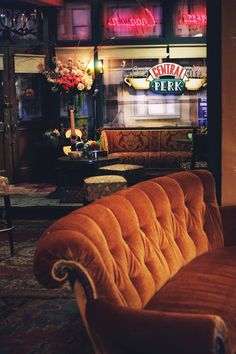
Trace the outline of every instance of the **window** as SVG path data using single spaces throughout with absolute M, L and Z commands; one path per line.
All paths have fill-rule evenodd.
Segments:
M 174 32 L 176 36 L 181 37 L 201 37 L 206 36 L 207 15 L 206 14 L 206 0 L 179 0 L 176 4 L 174 10 Z
M 42 17 L 40 11 L 36 10 L 37 9 L 27 10 L 4 9 L 0 9 L 0 39 L 7 40 L 13 39 L 22 40 L 20 39 L 27 40 L 33 40 L 40 39 L 42 32 Z
M 146 91 L 138 90 L 136 92 L 136 98 L 134 101 L 134 115 L 136 120 L 143 119 L 171 119 L 176 118 L 176 119 L 180 117 L 180 101 L 178 96 L 168 95 L 164 96 L 155 94 L 150 90 Z
M 22 121 L 30 121 L 36 118 L 40 118 L 42 115 L 41 107 L 42 105 L 40 90 L 41 86 L 41 76 L 38 74 L 16 74 L 16 94 L 18 110 L 18 119 Z
M 64 8 L 59 10 L 58 17 L 58 40 L 89 40 L 91 37 L 91 9 L 89 4 L 83 3 L 77 4 L 79 3 L 65 3 Z
M 157 59 L 134 59 L 103 59 L 104 71 L 103 77 L 104 89 L 104 126 L 148 127 L 175 126 L 187 126 L 206 125 L 207 121 L 207 104 L 206 63 L 205 58 L 198 58 L 194 59 L 188 58 L 170 60 L 186 68 L 190 82 L 194 83 L 196 79 L 201 81 L 201 86 L 194 89 L 191 87 L 187 89 L 187 85 L 182 95 L 168 94 L 158 94 L 151 91 L 148 87 L 144 89 L 144 84 L 151 68 L 157 64 Z
M 110 2 L 104 5 L 104 37 L 106 38 L 135 37 L 139 38 L 150 37 L 158 37 L 162 36 L 162 8 L 159 2 L 147 1 L 144 6 L 138 2 L 130 1 L 126 3 L 120 4 L 116 1 L 117 2 Z

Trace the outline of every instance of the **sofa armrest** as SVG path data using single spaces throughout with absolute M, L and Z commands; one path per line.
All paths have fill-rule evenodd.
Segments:
M 86 310 L 86 315 L 91 331 L 102 353 L 117 354 L 152 354 L 156 353 L 165 354 L 172 354 L 176 353 L 187 354 L 222 354 L 230 353 L 227 347 L 227 329 L 225 323 L 219 316 L 213 315 L 188 314 L 178 313 L 170 313 L 158 311 L 144 310 L 139 310 L 122 307 L 100 300 L 89 301 Z
M 232 205 L 234 206 L 226 206 L 220 207 L 220 211 L 221 215 L 223 228 L 224 242 L 226 246 L 231 246 L 236 245 L 236 205 Z
M 109 154 L 109 147 L 108 142 L 107 135 L 105 131 L 102 131 L 101 134 L 101 148 L 103 151 L 107 151 Z

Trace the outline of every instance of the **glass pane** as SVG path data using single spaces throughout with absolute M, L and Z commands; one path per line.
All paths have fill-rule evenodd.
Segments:
M 91 36 L 91 12 L 90 5 L 88 4 L 66 3 L 63 9 L 59 10 L 58 15 L 58 40 L 89 40 Z
M 22 10 L 6 9 L 0 8 L 0 39 L 7 39 L 5 40 L 14 39 L 22 39 L 31 40 L 40 39 L 42 32 L 42 21 L 41 12 L 35 9 L 29 10 Z
M 79 118 L 79 116 L 85 116 L 87 117 L 89 115 L 88 110 L 88 104 L 87 99 L 85 94 L 83 105 L 79 100 L 79 99 L 78 95 L 75 95 L 73 101 L 74 101 L 75 109 L 75 118 Z M 68 118 L 67 109 L 70 101 L 68 95 L 64 93 L 61 93 L 60 96 L 60 114 L 61 118 L 65 119 Z
M 207 90 L 200 92 L 198 96 L 198 125 L 201 126 L 207 126 Z
M 175 63 L 184 67 L 187 71 L 187 76 L 191 86 L 188 91 L 187 87 L 182 95 L 166 94 L 158 94 L 151 91 L 148 86 L 145 90 L 143 85 L 146 85 L 146 79 L 149 75 L 149 70 L 158 63 L 156 59 L 141 59 L 129 60 L 104 60 L 104 74 L 103 74 L 105 109 L 105 117 L 104 122 L 105 126 L 154 126 L 156 127 L 166 125 L 183 126 L 202 125 L 207 123 L 207 103 L 206 99 L 207 95 L 206 82 L 206 64 L 205 59 L 181 59 L 175 60 Z M 197 82 L 201 82 L 201 86 L 193 90 L 191 84 Z
M 147 115 L 147 98 L 143 90 L 139 90 L 137 91 L 136 92 L 136 97 L 133 98 L 134 104 L 134 114 L 138 116 L 143 116 Z
M 42 117 L 41 105 L 40 82 L 41 82 L 39 74 L 16 74 L 16 93 L 18 112 L 18 119 L 24 121 L 30 121 L 34 119 Z
M 89 101 L 89 97 L 87 94 L 81 95 L 76 94 L 73 98 L 73 102 L 75 110 L 74 109 L 75 126 L 76 128 L 83 129 L 88 132 L 88 118 L 91 117 L 90 106 Z M 70 100 L 68 95 L 62 92 L 61 94 L 60 92 L 60 122 L 64 127 L 65 128 L 70 128 L 70 118 L 68 112 L 68 108 L 70 103 L 71 105 L 71 100 Z
M 4 72 L 0 71 L 0 122 L 3 122 L 4 120 L 4 116 L 3 101 L 4 103 L 3 94 L 3 73 Z
M 104 5 L 104 37 L 109 38 L 116 37 L 114 38 L 127 37 L 160 37 L 162 34 L 162 7 L 158 1 L 146 1 L 145 6 L 135 1 L 127 1 L 126 3 L 120 4 L 116 1 L 114 2 L 110 2 Z
M 206 0 L 179 0 L 176 5 L 174 11 L 174 32 L 176 36 L 181 37 L 201 37 L 206 36 L 207 15 L 206 14 Z

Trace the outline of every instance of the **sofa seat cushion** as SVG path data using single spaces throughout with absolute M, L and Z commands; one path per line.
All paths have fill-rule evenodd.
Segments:
M 176 151 L 166 152 L 162 151 L 161 154 L 161 167 L 164 168 L 169 167 L 173 167 L 177 168 L 181 166 L 181 164 L 191 160 L 192 153 L 187 151 Z
M 171 312 L 177 312 L 201 314 L 212 314 L 219 315 L 225 322 L 229 331 L 229 336 L 232 340 L 231 345 L 234 353 L 236 350 L 236 338 L 235 334 L 236 328 L 236 247 L 225 247 L 203 255 L 195 259 L 185 266 L 160 289 L 144 308 L 152 310 L 159 310 Z
M 118 157 L 119 157 L 121 163 L 128 164 L 132 164 L 141 165 L 147 167 L 149 166 L 149 152 L 121 152 L 117 153 L 110 153 L 109 156 Z M 159 156 L 158 160 L 160 160 L 160 153 L 155 153 Z
M 151 151 L 152 152 L 122 152 L 110 153 L 109 156 L 115 157 L 119 158 L 121 163 L 128 164 L 138 164 L 148 168 L 154 167 L 157 168 L 180 168 L 181 164 L 191 160 L 191 152 L 185 151 L 160 152 L 155 152 Z

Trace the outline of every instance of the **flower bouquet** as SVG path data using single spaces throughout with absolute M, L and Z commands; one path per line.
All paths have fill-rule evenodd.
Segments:
M 56 128 L 47 130 L 43 133 L 43 137 L 53 144 L 58 144 L 59 137 L 61 136 L 61 135 L 58 129 L 57 130 Z
M 80 108 L 84 106 L 86 92 L 90 90 L 92 86 L 93 82 L 93 78 L 85 64 L 79 61 L 74 62 L 72 58 L 67 59 L 66 63 L 63 63 L 55 57 L 53 58 L 54 68 L 55 69 L 42 72 L 46 77 L 47 81 L 52 85 L 52 90 L 65 92 L 68 96 L 69 100 L 68 105 L 68 111 L 70 123 L 71 149 L 76 149 L 76 142 L 78 138 L 76 133 L 75 120 L 75 110 L 79 115 Z M 75 103 L 76 105 L 76 111 L 75 108 Z
M 63 63 L 54 56 L 53 61 L 55 67 L 54 70 L 48 70 L 43 72 L 46 77 L 48 82 L 52 84 L 52 90 L 55 91 L 61 90 L 67 92 L 65 93 L 73 94 L 85 92 L 91 89 L 93 83 L 93 79 L 91 75 L 87 69 L 84 63 L 80 62 L 81 61 L 74 62 L 72 58 L 67 59 L 66 63 Z
M 94 151 L 96 151 L 100 150 L 100 146 L 99 142 L 98 142 L 94 140 L 88 140 L 88 141 L 84 143 L 83 152 L 84 157 L 89 157 L 87 158 L 94 157 L 93 155 Z

